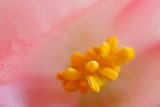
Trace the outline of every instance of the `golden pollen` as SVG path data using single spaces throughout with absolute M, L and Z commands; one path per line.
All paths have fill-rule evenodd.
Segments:
M 116 37 L 114 36 L 110 36 L 107 41 L 100 46 L 98 47 L 94 47 L 90 49 L 84 54 L 79 53 L 77 52 L 72 54 L 71 59 L 71 64 L 68 69 L 62 71 L 57 74 L 57 78 L 61 81 L 64 87 L 67 92 L 72 92 L 76 90 L 80 90 L 80 92 L 85 93 L 89 91 L 90 89 L 94 92 L 99 92 L 101 88 L 105 85 L 106 85 L 106 81 L 115 81 L 118 77 L 119 72 L 120 74 L 120 66 L 131 60 L 135 57 L 135 52 L 133 48 L 126 47 L 122 48 L 118 47 L 118 41 Z

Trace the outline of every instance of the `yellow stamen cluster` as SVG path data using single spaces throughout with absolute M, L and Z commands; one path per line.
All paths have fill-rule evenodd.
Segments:
M 66 91 L 70 92 L 74 91 L 78 89 L 82 92 L 85 93 L 89 91 L 90 88 L 93 92 L 99 92 L 100 88 L 101 88 L 106 84 L 106 80 L 111 81 L 112 81 L 116 80 L 120 71 L 120 66 L 125 63 L 129 61 L 134 58 L 135 54 L 134 50 L 131 48 L 126 47 L 124 48 L 118 48 L 117 44 L 118 44 L 117 38 L 113 36 L 110 36 L 107 41 L 108 42 L 103 43 L 100 47 L 94 47 L 90 49 L 83 55 L 80 53 L 76 53 L 72 54 L 71 59 L 71 64 L 69 68 L 57 74 L 58 79 L 60 79 L 61 80 L 63 85 L 66 90 Z

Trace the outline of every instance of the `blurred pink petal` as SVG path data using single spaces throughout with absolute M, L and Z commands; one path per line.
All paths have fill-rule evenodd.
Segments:
M 102 93 L 106 99 L 107 101 L 107 98 L 110 106 L 123 107 L 154 107 L 159 106 L 159 102 L 160 96 L 159 92 L 160 86 L 157 84 L 159 84 L 160 76 L 159 60 L 160 54 L 160 50 L 157 52 L 155 52 L 151 54 L 143 56 L 144 57 L 137 57 L 131 64 L 127 65 L 125 65 L 122 69 L 122 71 L 117 81 L 112 84 L 109 84 L 106 89 L 106 90 L 102 91 L 105 93 Z
M 77 16 L 97 2 L 97 0 L 80 0 L 82 1 L 75 0 L 71 0 L 67 1 L 63 0 L 60 1 L 56 0 L 28 0 L 27 1 L 23 0 L 13 0 L 15 1 L 9 0 L 4 0 L 0 1 L 0 14 L 1 12 L 0 19 L 0 24 L 1 22 L 0 31 L 0 44 L 1 46 L 0 51 L 0 55 L 7 54 L 11 52 L 16 52 L 25 47 L 27 47 L 25 45 L 34 41 L 45 34 L 50 30 L 51 30 L 69 17 Z
M 58 84 L 54 84 L 59 81 L 54 77 L 50 78 L 50 77 L 34 75 L 27 75 L 29 76 L 24 76 L 17 81 L 12 82 L 8 84 L 2 85 L 0 87 L 0 92 L 1 96 L 0 97 L 0 106 L 7 107 L 47 107 L 55 107 L 59 106 L 64 107 L 62 106 L 69 107 L 73 107 L 77 105 L 77 99 L 78 96 L 72 93 L 66 93 Z
M 73 50 L 71 51 L 78 51 L 77 49 L 85 51 L 83 50 L 85 50 L 91 47 L 91 46 L 99 44 L 105 41 L 110 35 L 110 33 L 112 29 L 113 24 L 116 18 L 122 11 L 130 2 L 130 0 L 103 0 L 102 3 L 96 6 L 86 14 L 85 14 L 77 19 L 72 21 L 72 22 L 67 25 L 62 27 L 61 32 L 65 35 L 67 36 L 66 39 L 70 45 L 70 46 Z M 118 36 L 117 34 L 116 36 Z
M 12 106 L 16 107 L 19 106 L 27 107 L 25 106 L 24 105 L 24 101 L 25 101 L 24 97 L 20 96 L 20 90 L 16 90 L 18 89 L 15 87 L 10 86 L 12 85 L 1 85 L 0 88 L 0 106 L 5 107 L 14 107 Z
M 0 2 L 0 11 L 1 15 L 0 20 L 1 25 L 0 28 L 0 46 L 1 44 L 0 53 L 0 59 L 1 57 L 0 63 L 0 67 L 1 71 L 0 76 L 0 82 L 2 82 L 10 80 L 12 75 L 14 74 L 18 75 L 17 74 L 19 68 L 22 73 L 22 69 L 25 62 L 25 59 L 28 59 L 26 55 L 26 53 L 30 50 L 31 46 L 30 46 L 32 42 L 36 42 L 38 38 L 43 38 L 40 36 L 43 36 L 49 31 L 53 29 L 53 27 L 57 26 L 57 24 L 65 20 L 67 21 L 68 16 L 69 17 L 77 16 L 80 14 L 85 10 L 86 10 L 97 2 L 96 0 L 80 0 L 82 1 L 74 0 L 67 1 L 49 0 L 46 1 L 42 0 L 39 1 L 35 0 L 24 1 L 18 0 L 14 1 L 10 0 L 4 1 L 5 0 L 1 1 Z
M 122 13 L 119 16 L 114 24 L 113 33 L 119 36 L 120 38 L 120 42 L 124 44 L 127 44 L 135 48 L 137 53 L 138 54 L 144 54 L 144 51 L 148 48 L 152 47 L 155 43 L 160 43 L 160 19 L 160 11 L 159 13 L 160 7 L 159 8 L 160 1 L 158 0 L 135 0 L 135 1 L 126 7 Z
M 136 51 L 136 54 L 139 55 L 143 53 L 147 50 L 147 48 L 153 47 L 153 45 L 159 43 L 160 41 L 159 23 L 158 16 L 160 16 L 158 2 L 160 1 L 156 0 L 154 2 L 150 1 L 141 1 L 135 0 L 131 2 L 129 2 L 123 1 L 122 4 L 118 3 L 116 2 L 118 1 L 103 1 L 103 3 L 96 7 L 92 9 L 89 13 L 85 14 L 79 18 L 80 19 L 75 20 L 67 26 L 65 26 L 63 30 L 64 34 L 64 35 L 71 36 L 70 38 L 65 37 L 71 41 L 69 42 L 74 50 L 77 51 L 77 49 L 85 50 L 89 48 L 94 45 L 100 44 L 100 43 L 104 42 L 109 35 L 115 35 L 118 37 L 120 45 L 125 47 L 127 43 L 128 46 L 134 47 Z M 148 10 L 148 12 L 144 12 Z
M 4 0 L 0 2 L 1 11 L 1 36 L 5 37 L 6 36 L 19 36 L 19 38 L 30 40 L 29 36 L 30 37 L 36 37 L 41 35 L 51 28 L 51 27 L 55 26 L 61 21 L 72 15 L 78 14 L 81 11 L 85 9 L 94 4 L 97 0 L 80 0 L 82 1 L 76 0 L 71 0 L 67 1 L 63 0 L 60 1 L 56 0 L 26 0 L 28 1 L 20 0 L 13 1 L 11 0 Z

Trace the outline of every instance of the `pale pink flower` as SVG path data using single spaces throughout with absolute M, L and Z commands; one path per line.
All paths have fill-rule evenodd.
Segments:
M 100 1 L 92 0 L 44 0 L 30 0 L 26 1 L 14 0 L 16 1 L 8 0 L 2 1 L 0 3 L 0 62 L 0 106 L 9 107 L 70 107 L 81 106 L 96 107 L 101 106 L 108 107 L 149 107 L 160 106 L 159 102 L 160 96 L 159 92 L 160 88 L 159 84 L 160 80 L 160 69 L 159 65 L 160 53 L 160 9 L 159 5 L 160 1 L 156 0 L 104 0 Z M 117 36 L 119 40 L 119 44 L 122 46 L 129 46 L 134 47 L 136 54 L 136 58 L 131 62 L 123 67 L 119 77 L 117 81 L 108 83 L 106 88 L 102 89 L 100 93 L 96 94 L 91 93 L 82 95 L 78 92 L 70 93 L 66 93 L 61 84 L 56 78 L 56 74 L 67 67 L 68 67 L 71 53 L 76 51 L 83 52 L 94 45 L 98 45 L 104 42 L 112 33 Z

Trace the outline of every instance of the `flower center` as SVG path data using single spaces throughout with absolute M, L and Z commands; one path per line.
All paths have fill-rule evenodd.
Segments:
M 94 47 L 90 49 L 83 55 L 82 54 L 77 52 L 72 54 L 71 59 L 71 64 L 69 68 L 57 74 L 58 79 L 61 80 L 62 83 L 66 91 L 70 92 L 74 91 L 78 89 L 83 93 L 85 93 L 89 91 L 90 89 L 94 92 L 99 92 L 100 89 L 105 85 L 107 80 L 109 81 L 113 81 L 116 80 L 120 71 L 120 66 L 125 63 L 128 62 L 134 58 L 135 54 L 134 49 L 128 47 L 120 48 L 116 45 L 118 45 L 118 41 L 116 37 L 114 36 L 110 36 L 107 41 L 100 46 L 98 47 Z

